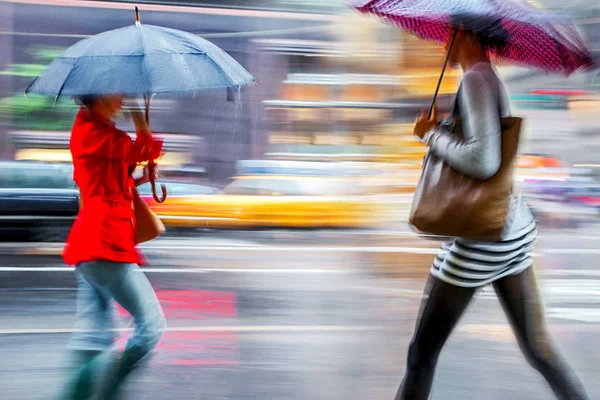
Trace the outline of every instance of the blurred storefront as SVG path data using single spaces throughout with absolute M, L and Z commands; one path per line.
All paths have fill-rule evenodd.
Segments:
M 152 110 L 152 125 L 154 130 L 168 137 L 169 161 L 182 167 L 207 171 L 207 179 L 217 185 L 225 184 L 235 172 L 235 162 L 244 159 L 395 161 L 402 168 L 419 165 L 425 148 L 410 135 L 415 114 L 427 108 L 443 65 L 444 53 L 441 47 L 415 38 L 378 21 L 347 10 L 346 1 L 255 0 L 181 1 L 162 0 L 141 2 L 143 22 L 172 27 L 205 36 L 246 66 L 257 79 L 258 85 L 243 91 L 231 102 L 223 91 L 199 93 L 193 98 L 155 98 Z M 67 160 L 68 134 L 76 109 L 72 102 L 60 102 L 31 96 L 25 99 L 22 90 L 62 50 L 84 37 L 131 23 L 131 3 L 117 2 L 104 9 L 101 2 L 74 1 L 67 7 L 33 4 L 0 3 L 0 52 L 0 158 L 31 158 Z M 458 82 L 458 70 L 448 70 L 441 88 L 439 102 L 441 110 L 447 109 Z M 589 13 L 582 27 L 595 50 L 599 14 Z M 527 75 L 527 85 L 539 85 Z M 55 136 L 56 140 L 50 145 L 48 138 Z
M 85 1 L 70 2 L 63 7 L 58 3 L 37 5 L 35 1 L 30 4 L 3 2 L 0 6 L 2 26 L 0 37 L 0 44 L 3 57 L 0 63 L 0 112 L 1 116 L 0 141 L 3 159 L 28 158 L 68 160 L 68 133 L 77 109 L 70 100 L 56 102 L 52 99 L 35 96 L 23 97 L 23 90 L 45 67 L 55 57 L 67 47 L 83 38 L 103 31 L 120 27 L 132 22 L 132 3 L 117 3 L 105 8 L 99 3 Z M 158 97 L 153 101 L 151 118 L 153 129 L 166 138 L 172 162 L 180 159 L 180 166 L 190 169 L 194 166 L 208 172 L 208 179 L 219 184 L 226 182 L 235 172 L 235 161 L 249 157 L 253 144 L 252 128 L 262 116 L 252 105 L 254 87 L 243 91 L 231 101 L 224 91 L 202 92 L 190 97 Z M 157 6 L 158 2 L 147 2 L 153 4 L 141 5 L 143 22 L 172 27 L 203 35 L 226 51 L 252 71 L 258 56 L 250 42 L 254 38 L 262 35 L 274 37 L 322 38 L 324 26 L 330 18 L 284 12 L 208 8 Z M 256 76 L 261 83 L 270 81 L 271 76 Z M 125 124 L 124 129 L 131 130 L 130 124 Z
M 165 99 L 153 106 L 152 121 L 155 131 L 192 138 L 187 146 L 193 163 L 208 170 L 212 181 L 222 181 L 231 176 L 237 159 L 258 158 L 274 150 L 272 146 L 292 144 L 297 141 L 315 146 L 336 144 L 363 146 L 350 152 L 361 152 L 369 146 L 380 146 L 383 154 L 391 150 L 382 147 L 399 144 L 384 135 L 405 131 L 402 121 L 425 107 L 439 75 L 443 52 L 427 48 L 425 44 L 373 20 L 354 13 L 338 13 L 346 8 L 344 1 L 324 2 L 288 1 L 281 0 L 240 4 L 234 1 L 212 2 L 212 6 L 239 7 L 251 10 L 247 12 L 209 8 L 191 19 L 183 17 L 190 8 L 172 8 L 168 13 L 151 9 L 143 14 L 145 20 L 202 34 L 234 56 L 257 77 L 259 85 L 241 93 L 241 98 L 229 103 L 224 93 L 204 93 L 192 99 Z M 21 151 L 26 140 L 33 149 L 43 148 L 44 142 L 35 143 L 24 132 L 68 132 L 76 110 L 71 102 L 54 104 L 53 100 L 34 97 L 23 99 L 22 90 L 63 49 L 86 36 L 125 25 L 125 4 L 118 10 L 97 8 L 93 10 L 97 18 L 89 21 L 85 18 L 92 10 L 81 7 L 19 5 L 10 5 L 14 12 L 4 12 L 2 20 L 10 24 L 5 31 L 15 34 L 1 36 L 13 61 L 5 63 L 1 78 L 5 92 L 0 107 L 5 121 L 3 138 Z M 279 100 L 317 102 L 307 107 L 276 105 Z M 451 73 L 442 88 L 442 94 L 452 92 L 456 80 Z M 40 23 L 54 16 L 52 25 Z M 348 108 L 341 107 L 339 102 L 353 103 Z M 14 158 L 14 153 L 5 153 L 4 158 Z M 277 131 L 272 131 L 273 121 L 277 121 Z M 204 6 L 202 1 L 185 3 Z M 255 12 L 261 8 L 275 11 Z M 338 102 L 332 108 L 327 102 Z M 290 14 L 301 9 L 304 13 Z
M 408 164 L 420 163 L 425 149 L 411 136 L 411 126 L 415 114 L 427 107 L 438 80 L 444 55 L 440 47 L 423 42 L 372 19 L 351 13 L 337 15 L 329 29 L 329 36 L 324 40 L 307 40 L 260 38 L 252 41 L 260 55 L 258 69 L 269 69 L 273 62 L 283 66 L 280 75 L 284 74 L 281 83 L 270 83 L 261 95 L 264 115 L 260 126 L 261 132 L 253 136 L 264 140 L 253 155 L 257 159 L 264 154 L 267 158 L 340 161 L 404 161 Z M 458 77 L 456 71 L 449 71 L 440 91 L 441 109 L 447 108 L 457 85 Z
M 0 113 L 0 160 L 10 160 L 13 156 L 10 134 L 12 119 L 10 113 Z M 0 37 L 0 71 L 5 70 L 13 61 L 13 35 L 2 34 Z M 0 2 L 0 32 L 13 32 L 13 5 L 6 2 Z M 0 98 L 5 98 L 12 95 L 12 80 L 4 76 L 0 76 Z

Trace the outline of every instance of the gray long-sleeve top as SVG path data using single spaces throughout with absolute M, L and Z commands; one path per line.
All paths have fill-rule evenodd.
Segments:
M 501 163 L 501 131 L 500 118 L 510 116 L 510 103 L 503 85 L 496 75 L 491 65 L 487 63 L 479 63 L 465 73 L 461 81 L 457 102 L 458 109 L 463 123 L 463 139 L 457 138 L 451 134 L 447 127 L 443 124 L 427 133 L 423 140 L 429 147 L 431 152 L 441 158 L 458 171 L 477 179 L 485 180 L 490 178 L 499 170 Z M 509 214 L 503 239 L 511 239 L 532 223 L 533 217 L 530 211 L 523 201 L 520 195 L 512 195 L 510 201 Z

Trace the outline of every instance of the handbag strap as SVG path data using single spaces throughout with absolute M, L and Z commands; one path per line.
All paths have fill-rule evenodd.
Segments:
M 453 122 L 456 117 L 457 111 L 460 115 L 459 98 L 462 87 L 462 83 L 458 89 L 454 101 L 450 110 L 450 115 Z M 498 77 L 495 74 L 494 76 L 498 81 L 498 90 L 496 91 L 498 108 L 499 117 L 502 118 L 502 113 L 501 109 L 502 105 L 502 100 L 500 95 L 500 91 L 505 89 L 502 83 Z M 520 195 L 520 188 L 513 183 L 511 191 L 513 195 Z

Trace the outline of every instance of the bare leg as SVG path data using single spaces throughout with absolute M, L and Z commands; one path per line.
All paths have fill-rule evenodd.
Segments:
M 395 400 L 426 400 L 429 395 L 438 358 L 441 351 L 448 338 L 465 310 L 477 289 L 459 287 L 449 284 L 430 275 L 426 286 L 415 333 L 409 348 L 406 373 L 403 381 L 396 395 Z
M 545 377 L 559 400 L 580 400 L 589 399 L 581 383 L 554 348 L 551 338 L 545 326 L 540 296 L 533 268 L 529 268 L 518 275 L 514 275 L 503 278 L 494 283 L 494 287 L 514 331 L 521 349 L 529 363 Z

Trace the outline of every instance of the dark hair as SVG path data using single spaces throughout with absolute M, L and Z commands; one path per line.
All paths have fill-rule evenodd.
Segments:
M 477 38 L 477 40 L 486 52 L 493 52 L 501 48 L 505 44 L 505 40 L 495 37 L 488 36 L 484 34 L 477 34 L 473 32 L 469 32 Z
M 508 39 L 509 35 L 507 30 L 503 27 L 501 18 L 493 21 L 489 21 L 481 25 L 480 18 L 466 14 L 463 15 L 455 15 L 452 19 L 451 24 L 456 28 L 461 29 L 477 38 L 478 41 L 486 52 L 494 51 L 502 47 Z
M 100 97 L 96 95 L 83 95 L 85 96 L 80 96 L 75 98 L 75 102 L 80 105 L 82 105 L 88 107 L 92 106 L 97 100 Z

